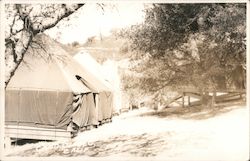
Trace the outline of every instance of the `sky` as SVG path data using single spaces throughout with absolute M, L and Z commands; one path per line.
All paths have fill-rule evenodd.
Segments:
M 143 11 L 144 7 L 143 3 L 123 2 L 125 3 L 118 3 L 106 4 L 104 11 L 94 3 L 90 3 L 86 4 L 75 13 L 70 16 L 69 20 L 65 20 L 61 22 L 55 27 L 45 32 L 50 36 L 60 42 L 65 44 L 70 43 L 77 41 L 80 43 L 84 43 L 89 37 L 94 36 L 100 36 L 101 33 L 103 37 L 104 36 L 108 36 L 111 30 L 117 28 L 121 28 L 125 27 L 142 22 L 143 22 L 144 18 L 144 13 Z

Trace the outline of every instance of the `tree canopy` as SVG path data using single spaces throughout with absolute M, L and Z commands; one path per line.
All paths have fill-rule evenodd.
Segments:
M 210 4 L 155 4 L 148 6 L 145 10 L 146 15 L 144 23 L 133 26 L 122 32 L 122 36 L 128 38 L 130 44 L 129 49 L 138 53 L 138 59 L 147 58 L 135 68 L 144 75 L 137 85 L 148 92 L 156 92 L 168 86 L 179 88 L 185 86 L 190 86 L 202 91 L 207 90 L 235 88 L 245 89 L 246 48 L 246 4 L 242 3 L 216 4 L 212 3 Z

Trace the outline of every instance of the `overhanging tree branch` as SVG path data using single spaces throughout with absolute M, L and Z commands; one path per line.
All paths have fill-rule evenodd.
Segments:
M 63 19 L 71 15 L 77 10 L 85 4 L 64 5 L 66 4 L 58 5 L 46 5 L 40 12 L 40 14 L 48 12 L 55 16 L 49 16 L 49 21 L 43 21 L 46 17 L 41 18 L 40 16 L 34 15 L 33 10 L 33 5 L 23 4 L 14 4 L 12 7 L 13 10 L 8 10 L 14 14 L 10 14 L 9 20 L 11 21 L 9 31 L 6 31 L 8 36 L 5 39 L 5 43 L 6 49 L 5 54 L 6 59 L 5 63 L 6 65 L 5 82 L 6 88 L 11 78 L 15 73 L 16 70 L 22 61 L 24 56 L 31 44 L 34 38 L 37 34 L 54 27 Z M 16 22 L 15 17 L 19 17 L 22 22 L 22 28 L 14 32 L 12 27 L 20 26 L 20 22 L 18 25 Z M 55 11 L 60 10 L 60 12 L 52 12 L 53 9 Z M 5 6 L 11 8 L 9 4 Z M 38 26 L 34 25 L 38 23 Z M 10 18 L 15 18 L 13 19 Z

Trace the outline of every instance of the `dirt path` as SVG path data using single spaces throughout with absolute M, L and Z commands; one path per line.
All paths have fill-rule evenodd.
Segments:
M 236 105 L 225 108 L 219 108 L 214 110 L 182 109 L 168 109 L 160 112 L 156 112 L 145 108 L 126 113 L 114 118 L 112 123 L 104 125 L 96 129 L 81 133 L 70 142 L 42 142 L 13 147 L 7 156 L 24 156 L 45 157 L 49 156 L 58 157 L 75 157 L 88 158 L 88 160 L 168 160 L 248 160 L 249 145 L 249 111 L 245 106 Z

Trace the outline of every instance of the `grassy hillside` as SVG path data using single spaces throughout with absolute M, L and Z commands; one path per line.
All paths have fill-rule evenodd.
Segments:
M 76 44 L 78 43 L 66 45 L 62 44 L 61 45 L 66 51 L 72 55 L 73 55 L 82 50 L 85 50 L 93 56 L 99 63 L 103 63 L 105 60 L 109 59 L 116 60 L 120 60 L 126 58 L 126 56 L 122 50 L 126 41 L 120 38 L 119 39 L 112 35 L 111 36 L 99 38 L 100 37 L 93 37 L 89 38 L 87 42 L 83 44 Z

